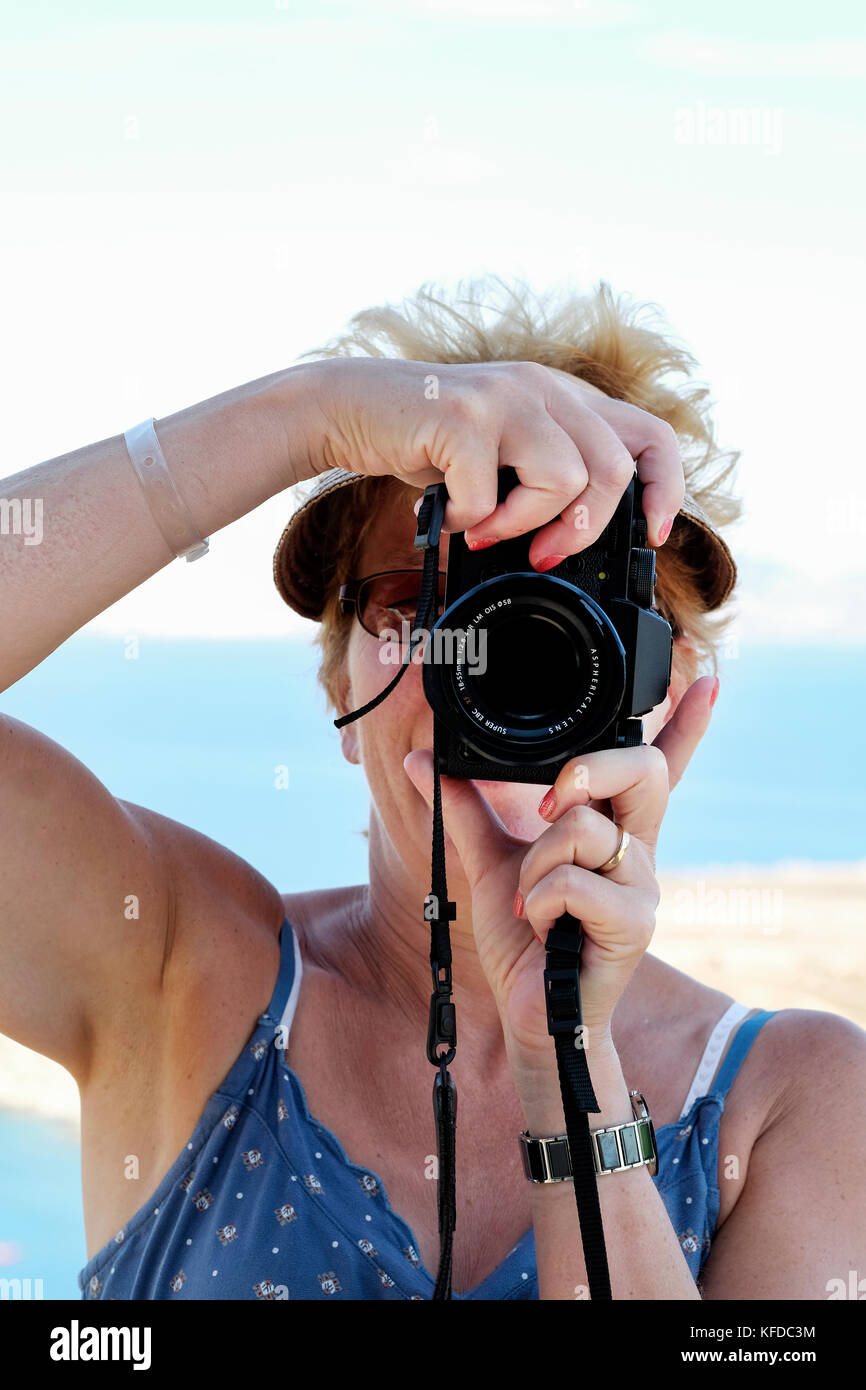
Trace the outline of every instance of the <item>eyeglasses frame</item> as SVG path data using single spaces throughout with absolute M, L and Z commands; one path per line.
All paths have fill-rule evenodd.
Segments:
M 354 614 L 358 621 L 363 631 L 378 639 L 378 635 L 365 626 L 362 620 L 358 600 L 361 588 L 365 584 L 374 579 L 399 574 L 423 574 L 423 567 L 405 567 L 378 572 L 348 581 L 340 586 L 338 593 L 338 599 L 343 614 Z M 438 573 L 441 580 L 447 576 L 447 571 L 440 569 Z

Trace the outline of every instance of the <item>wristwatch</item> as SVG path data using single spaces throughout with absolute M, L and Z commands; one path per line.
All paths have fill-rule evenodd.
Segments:
M 591 1146 L 596 1174 L 619 1172 L 645 1165 L 652 1176 L 658 1173 L 658 1156 L 653 1124 L 643 1095 L 637 1090 L 629 1092 L 634 1121 L 590 1131 Z M 519 1136 L 525 1174 L 528 1180 L 536 1184 L 543 1184 L 573 1180 L 571 1158 L 567 1135 L 536 1139 L 526 1130 Z

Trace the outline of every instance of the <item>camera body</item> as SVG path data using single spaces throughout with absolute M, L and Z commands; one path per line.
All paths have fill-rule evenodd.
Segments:
M 598 749 L 633 746 L 643 742 L 642 716 L 665 698 L 670 679 L 673 643 L 670 625 L 653 608 L 656 551 L 646 546 L 647 529 L 641 506 L 643 486 L 635 473 L 605 530 L 592 545 L 543 574 L 533 570 L 527 558 L 534 531 L 472 553 L 461 532 L 450 535 L 444 611 L 429 634 L 423 656 L 423 688 L 436 720 L 440 773 L 452 777 L 551 784 L 568 760 Z M 513 468 L 499 470 L 499 502 L 518 481 Z

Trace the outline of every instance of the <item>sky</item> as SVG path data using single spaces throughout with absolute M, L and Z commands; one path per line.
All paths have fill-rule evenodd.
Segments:
M 0 354 L 4 476 L 283 368 L 329 339 L 362 307 L 400 300 L 430 280 L 448 288 L 469 275 L 520 276 L 541 290 L 609 282 L 616 291 L 659 306 L 672 333 L 693 352 L 713 396 L 720 443 L 742 451 L 738 480 L 747 515 L 729 534 L 742 577 L 736 632 L 757 643 L 863 642 L 866 512 L 860 409 L 862 355 L 866 26 L 855 4 L 660 4 L 571 0 L 162 0 L 60 4 L 5 2 L 0 19 L 2 323 Z M 176 562 L 90 624 L 92 631 L 142 635 L 262 636 L 311 631 L 279 601 L 271 581 L 271 554 L 294 500 L 284 493 L 211 539 L 211 555 L 192 565 Z

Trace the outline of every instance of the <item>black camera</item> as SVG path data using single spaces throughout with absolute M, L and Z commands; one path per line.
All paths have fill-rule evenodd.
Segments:
M 647 528 L 641 506 L 643 486 L 635 473 L 605 530 L 592 545 L 543 574 L 532 569 L 527 556 L 534 531 L 472 553 L 461 532 L 450 535 L 444 611 L 428 635 L 423 655 L 423 687 L 438 723 L 439 771 L 449 777 L 551 784 L 568 760 L 593 750 L 639 745 L 643 740 L 642 716 L 665 698 L 671 672 L 672 640 L 670 624 L 654 609 L 655 551 L 647 546 Z M 518 481 L 513 468 L 499 470 L 499 501 Z

